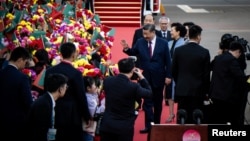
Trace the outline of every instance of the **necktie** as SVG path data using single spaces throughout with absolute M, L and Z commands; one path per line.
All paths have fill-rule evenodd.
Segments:
M 149 54 L 151 58 L 152 56 L 152 44 L 151 46 L 152 42 L 150 40 L 148 43 Z
M 166 34 L 167 33 L 163 32 L 163 37 L 166 38 Z

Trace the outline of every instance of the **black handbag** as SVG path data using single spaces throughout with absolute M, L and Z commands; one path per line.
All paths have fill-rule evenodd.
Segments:
M 98 122 L 97 123 L 95 133 L 96 135 L 100 135 L 100 126 L 102 121 L 103 115 L 105 113 L 96 113 L 94 117 L 94 120 Z

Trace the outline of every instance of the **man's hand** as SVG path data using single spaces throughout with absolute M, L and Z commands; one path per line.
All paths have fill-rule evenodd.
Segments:
M 170 84 L 172 80 L 169 78 L 165 78 L 165 84 L 168 85 Z
M 127 50 L 129 47 L 126 41 L 125 40 L 121 40 L 120 44 L 122 45 L 123 49 L 123 50 Z
M 137 74 L 140 80 L 144 79 L 144 75 L 143 77 L 142 72 L 139 68 L 134 68 L 133 72 Z

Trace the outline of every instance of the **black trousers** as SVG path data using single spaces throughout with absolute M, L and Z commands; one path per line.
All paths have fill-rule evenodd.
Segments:
M 132 131 L 131 131 L 127 134 L 116 134 L 109 132 L 101 132 L 101 136 L 100 137 L 101 141 L 133 141 L 134 131 L 133 129 Z
M 154 122 L 156 124 L 160 124 L 160 122 L 162 111 L 163 94 L 163 85 L 162 87 L 154 88 L 152 86 L 153 98 L 144 98 L 143 107 L 144 112 L 145 116 L 145 128 L 151 129 L 151 122 Z

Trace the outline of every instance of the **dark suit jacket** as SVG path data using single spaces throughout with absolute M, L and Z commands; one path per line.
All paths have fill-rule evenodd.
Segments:
M 82 119 L 83 117 L 86 121 L 90 119 L 90 114 L 88 109 L 86 96 L 85 93 L 83 77 L 81 73 L 81 72 L 76 69 L 70 64 L 66 62 L 61 62 L 61 63 L 57 65 L 46 70 L 45 81 L 46 84 L 46 79 L 49 74 L 56 73 L 61 73 L 68 77 L 68 86 L 69 86 L 64 96 L 56 101 L 56 105 L 55 109 L 56 115 L 55 122 L 55 126 L 56 128 L 62 128 L 63 131 L 61 133 L 60 138 L 64 139 L 68 137 L 72 137 L 72 134 L 78 134 L 79 136 L 78 132 L 82 131 Z M 59 129 L 58 130 L 58 134 L 56 135 L 60 134 L 60 133 Z M 75 129 L 78 131 L 73 131 L 73 129 Z M 45 89 L 46 91 L 46 86 Z
M 152 93 L 151 88 L 149 84 L 146 79 L 143 79 L 139 81 L 140 85 L 131 81 L 128 77 L 122 74 L 118 74 L 117 76 L 113 76 L 107 77 L 104 81 L 103 85 L 105 93 L 105 103 L 106 105 L 104 115 L 101 126 L 101 131 L 110 133 L 119 134 L 127 134 L 132 132 L 132 134 L 134 130 L 135 114 L 135 105 L 136 97 L 146 97 L 148 98 L 152 97 Z
M 134 33 L 132 44 L 132 48 L 134 46 L 138 39 L 143 38 L 143 29 L 141 28 L 137 29 L 136 29 Z M 158 30 L 156 30 L 155 33 L 158 37 L 162 37 L 162 33 Z
M 156 37 L 155 49 L 154 50 L 153 55 L 154 56 L 150 57 L 148 49 L 148 45 L 147 41 L 143 38 L 139 39 L 133 48 L 131 48 L 127 50 L 123 50 L 126 54 L 138 56 L 141 59 L 137 61 L 139 61 L 140 67 L 143 71 L 143 74 L 147 80 L 148 80 L 152 87 L 163 87 L 165 83 L 165 79 L 166 77 L 171 78 L 170 70 L 171 66 L 171 60 L 167 41 L 163 39 L 160 37 Z
M 216 56 L 214 60 L 213 59 L 212 73 L 211 86 L 210 91 L 210 95 L 211 97 L 222 101 L 226 101 L 232 103 L 234 103 L 238 101 L 244 96 L 244 92 L 241 91 L 244 89 L 245 83 L 247 81 L 247 77 L 245 76 L 244 72 L 241 68 L 239 63 L 235 57 L 230 53 L 226 52 L 221 55 Z
M 29 137 L 30 137 L 29 141 L 47 141 L 47 135 L 48 129 L 52 127 L 52 111 L 53 109 L 52 104 L 52 100 L 49 94 L 47 93 L 45 93 L 36 100 L 33 104 L 30 111 L 28 119 L 29 131 Z
M 161 30 L 160 31 L 161 35 L 162 33 L 162 38 L 167 40 L 168 41 L 172 40 L 171 35 L 169 29 L 167 32 L 167 38 L 164 38 Z
M 198 96 L 202 97 L 208 94 L 209 89 L 210 77 L 210 55 L 208 49 L 206 49 L 196 43 L 191 42 L 175 49 L 172 62 L 172 73 L 174 80 L 176 83 L 176 87 L 175 96 Z
M 7 135 L 9 132 L 12 136 L 7 138 L 11 140 L 11 137 L 15 137 L 20 133 L 21 135 L 26 123 L 28 112 L 30 108 L 32 103 L 31 88 L 30 81 L 28 77 L 20 71 L 15 68 L 15 67 L 11 65 L 7 65 L 4 69 L 0 71 L 0 114 L 1 112 L 0 120 L 0 124 L 3 129 L 2 135 Z

